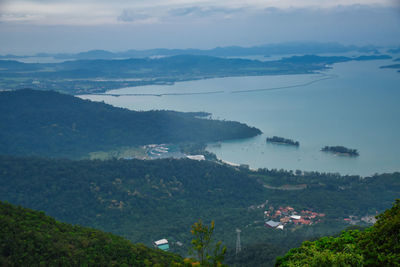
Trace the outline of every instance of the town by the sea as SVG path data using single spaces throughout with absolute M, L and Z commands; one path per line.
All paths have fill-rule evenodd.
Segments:
M 82 95 L 81 98 L 104 102 L 115 106 L 138 110 L 164 109 L 182 111 L 203 111 L 212 113 L 212 117 L 216 119 L 239 121 L 258 128 L 264 133 L 260 136 L 243 140 L 232 140 L 208 145 L 207 150 L 216 154 L 219 159 L 240 164 L 247 164 L 252 168 L 261 168 L 329 172 L 366 176 L 380 173 L 400 171 L 400 105 L 400 74 L 392 69 L 381 69 L 380 66 L 392 64 L 393 60 L 375 60 L 373 61 L 356 61 L 334 64 L 331 69 L 315 74 L 293 75 L 230 77 L 180 82 L 170 85 L 157 85 L 133 87 L 109 91 L 106 93 L 122 96 L 98 95 Z M 358 150 L 359 156 L 353 157 L 321 152 L 323 146 L 343 146 Z M 278 136 L 299 141 L 299 147 L 266 142 L 266 137 Z

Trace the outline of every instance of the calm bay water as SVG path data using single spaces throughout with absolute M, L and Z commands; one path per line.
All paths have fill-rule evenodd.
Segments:
M 239 121 L 258 128 L 264 132 L 261 136 L 244 140 L 235 140 L 223 142 L 219 145 L 209 144 L 207 149 L 226 161 L 249 164 L 253 168 L 275 168 L 279 169 L 333 172 L 348 174 L 370 175 L 377 173 L 400 171 L 400 75 L 393 70 L 379 68 L 379 66 L 391 64 L 390 60 L 351 62 L 335 64 L 333 68 L 320 74 L 220 78 L 183 82 L 172 85 L 142 86 L 109 91 L 114 94 L 139 94 L 122 96 L 86 95 L 81 97 L 135 110 L 168 109 L 180 111 L 202 111 L 211 112 L 214 118 Z M 352 158 L 323 153 L 319 150 L 326 145 L 341 145 L 359 150 L 361 156 Z M 265 137 L 274 135 L 294 139 L 300 142 L 300 148 L 265 143 Z

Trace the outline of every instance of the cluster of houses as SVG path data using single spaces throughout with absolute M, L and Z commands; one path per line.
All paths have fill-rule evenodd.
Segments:
M 265 226 L 276 229 L 281 229 L 282 231 L 285 227 L 293 225 L 312 225 L 320 222 L 321 218 L 325 216 L 325 214 L 321 213 L 314 212 L 309 210 L 304 210 L 297 212 L 294 208 L 289 206 L 285 207 L 280 207 L 275 209 L 272 205 L 264 213 Z

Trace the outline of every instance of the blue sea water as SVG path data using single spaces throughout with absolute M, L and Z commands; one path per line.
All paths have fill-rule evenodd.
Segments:
M 81 97 L 135 110 L 167 109 L 182 111 L 202 111 L 211 112 L 214 118 L 239 121 L 263 130 L 263 135 L 251 139 L 226 141 L 219 144 L 209 144 L 207 149 L 226 161 L 249 164 L 253 168 L 268 168 L 328 172 L 338 172 L 342 174 L 358 174 L 364 176 L 386 172 L 400 171 L 400 74 L 390 69 L 379 69 L 380 66 L 392 64 L 392 60 L 376 60 L 374 61 L 356 61 L 334 64 L 331 69 L 317 74 L 239 77 L 232 77 L 181 82 L 170 85 L 157 85 L 126 88 L 107 92 L 115 94 L 137 94 L 120 96 L 94 95 L 86 95 Z M 339 156 L 319 151 L 324 145 L 341 145 L 359 150 L 360 157 Z M 300 148 L 265 143 L 266 137 L 274 135 L 290 138 L 300 142 Z

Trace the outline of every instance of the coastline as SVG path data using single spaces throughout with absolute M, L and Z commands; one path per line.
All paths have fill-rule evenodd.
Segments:
M 320 78 L 319 74 L 235 77 L 210 79 L 178 83 L 170 86 L 155 86 L 134 88 L 129 92 L 140 93 L 199 92 L 223 89 L 225 93 L 212 95 L 151 97 L 136 97 L 86 96 L 97 101 L 103 101 L 121 107 L 137 110 L 152 110 L 173 109 L 186 112 L 202 110 L 209 111 L 215 118 L 240 121 L 259 128 L 264 134 L 247 140 L 223 141 L 221 148 L 208 146 L 206 150 L 215 153 L 217 157 L 232 162 L 244 162 L 255 168 L 260 168 L 314 171 L 367 176 L 379 173 L 400 171 L 398 162 L 399 154 L 397 148 L 399 143 L 398 139 L 393 140 L 393 132 L 397 131 L 399 126 L 395 123 L 399 115 L 396 99 L 398 99 L 399 93 L 397 86 L 399 79 L 398 73 L 378 68 L 382 65 L 387 64 L 389 60 L 378 60 L 376 61 L 356 61 L 333 64 L 333 68 L 323 72 L 329 75 L 335 75 L 337 79 L 329 79 L 303 87 L 270 91 L 263 91 L 246 94 L 229 94 L 232 90 L 265 88 L 267 85 L 274 88 L 303 83 Z M 350 144 L 360 149 L 362 155 L 358 157 L 336 156 L 319 152 L 322 146 L 329 143 Z M 283 145 L 266 145 L 265 138 L 272 135 L 296 137 L 301 143 L 301 149 Z M 372 112 L 369 105 L 382 98 L 388 99 L 383 108 Z M 387 90 L 383 91 L 375 85 L 381 81 L 384 76 Z M 347 99 L 339 111 L 334 105 L 344 100 L 340 94 L 344 94 Z M 369 138 L 373 135 L 382 137 L 379 145 Z M 356 102 L 361 91 L 366 102 Z M 378 121 L 379 127 L 370 128 L 375 125 L 378 115 L 386 119 Z M 344 134 L 343 129 L 353 132 L 354 135 Z M 116 92 L 127 93 L 128 89 Z M 362 134 L 368 131 L 372 132 L 368 135 Z M 318 130 L 324 131 L 319 135 Z

